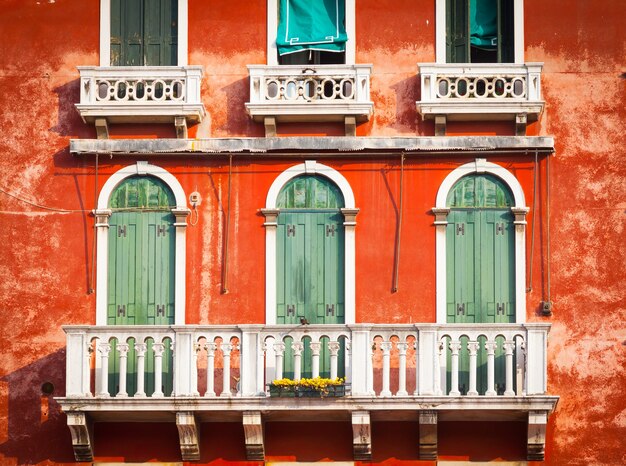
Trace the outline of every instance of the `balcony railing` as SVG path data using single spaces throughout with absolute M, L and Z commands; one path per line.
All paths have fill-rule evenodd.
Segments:
M 91 122 L 98 118 L 103 118 L 112 123 L 127 122 L 142 123 L 165 122 L 173 122 L 175 117 L 182 117 L 188 122 L 200 122 L 206 113 L 200 97 L 202 66 L 175 66 L 105 67 L 82 66 L 78 68 L 80 75 L 80 102 L 76 106 L 84 121 Z
M 546 355 L 549 324 L 497 324 L 345 325 L 267 326 L 257 325 L 223 326 L 64 326 L 67 337 L 67 398 L 121 399 L 205 397 L 243 397 L 266 398 L 266 383 L 282 377 L 285 358 L 293 358 L 294 378 L 300 378 L 299 367 L 310 366 L 312 378 L 320 374 L 320 358 L 329 358 L 330 376 L 344 375 L 351 388 L 350 397 L 391 398 L 430 396 L 449 397 L 477 396 L 484 399 L 546 394 Z M 477 378 L 482 377 L 486 375 L 487 389 L 480 393 L 477 389 Z M 167 376 L 172 378 L 173 389 L 171 393 L 161 389 Z M 467 390 L 460 389 L 460 378 L 468 379 Z M 330 348 L 324 357 L 321 344 Z M 478 358 L 486 361 L 479 369 Z M 153 386 L 152 391 L 145 390 L 146 385 Z M 134 384 L 134 391 L 129 391 L 128 386 Z M 461 372 L 461 360 L 466 362 Z M 311 351 L 302 352 L 306 345 Z
M 345 121 L 351 117 L 356 122 L 368 121 L 373 111 L 373 104 L 370 99 L 370 79 L 371 65 L 283 65 L 279 66 L 249 65 L 250 81 L 250 102 L 246 103 L 247 112 L 256 121 L 263 121 L 273 117 L 276 121 L 295 122 Z
M 451 121 L 492 120 L 518 120 L 518 124 L 537 120 L 544 107 L 541 91 L 541 78 L 542 63 L 510 64 L 419 64 L 418 68 L 421 79 L 421 100 L 416 102 L 418 111 L 424 119 L 442 116 Z

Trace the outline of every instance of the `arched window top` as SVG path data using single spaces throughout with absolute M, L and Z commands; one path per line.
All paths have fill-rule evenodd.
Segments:
M 506 208 L 515 205 L 513 195 L 506 183 L 495 176 L 484 174 L 476 174 L 463 177 L 456 182 L 448 194 L 446 203 L 448 207 L 455 208 Z
M 158 178 L 150 176 L 131 176 L 123 180 L 113 191 L 109 200 L 109 207 L 113 209 L 131 209 L 154 210 L 170 210 L 176 206 L 176 202 L 174 194 L 167 184 Z
M 279 193 L 276 205 L 278 208 L 309 209 L 336 209 L 344 207 L 344 199 L 339 187 L 326 177 L 320 176 L 302 175 L 291 179 L 282 187 Z

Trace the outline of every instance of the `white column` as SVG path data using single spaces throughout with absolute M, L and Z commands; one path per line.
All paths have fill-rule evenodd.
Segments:
M 382 385 L 382 390 L 379 396 L 386 397 L 391 396 L 390 385 L 390 351 L 392 347 L 392 341 L 385 341 L 381 343 L 381 348 L 383 352 L 383 362 Z
M 73 397 L 91 396 L 90 389 L 90 374 L 91 344 L 86 337 L 84 330 L 66 329 L 66 397 Z
M 165 396 L 162 390 L 162 360 L 165 347 L 164 343 L 154 343 L 152 347 L 154 354 L 154 392 L 151 396 L 156 398 Z
M 198 387 L 198 369 L 197 365 L 198 357 L 198 353 L 202 348 L 201 344 L 195 342 L 194 346 L 194 350 L 192 354 L 192 361 L 190 369 L 191 375 L 190 385 L 191 391 L 191 396 L 199 396 Z
M 333 379 L 337 378 L 338 374 L 338 354 L 340 347 L 339 342 L 335 341 L 329 341 L 328 346 L 330 353 L 330 378 Z
M 204 396 L 207 397 L 215 397 L 216 395 L 214 388 L 214 380 L 215 376 L 214 372 L 215 356 L 215 352 L 217 345 L 212 342 L 208 342 L 204 345 L 207 352 L 207 364 L 206 381 L 207 389 Z
M 469 359 L 469 390 L 467 395 L 472 396 L 477 396 L 478 394 L 476 385 L 477 379 L 477 354 L 479 347 L 479 341 L 468 341 Z
M 177 36 L 178 43 L 177 48 L 178 62 L 178 66 L 186 66 L 188 62 L 188 0 L 178 0 L 178 26 L 177 30 L 178 38 Z
M 368 358 L 370 358 L 371 348 L 371 344 L 369 334 L 369 329 L 351 328 L 350 356 L 351 358 L 351 376 L 350 381 L 353 395 L 365 395 L 369 394 L 367 381 L 368 375 Z
M 317 342 L 310 342 L 310 346 L 312 354 L 312 377 L 314 378 L 319 377 L 319 362 L 321 346 L 321 343 Z
M 242 396 L 255 396 L 264 395 L 264 357 L 261 349 L 262 345 L 260 335 L 262 326 L 258 325 L 249 325 L 244 326 L 240 326 L 241 331 L 240 378 L 240 390 Z
M 120 363 L 119 364 L 119 388 L 116 397 L 128 397 L 127 388 L 127 365 L 129 346 L 127 343 L 118 343 L 117 347 L 117 351 L 119 352 Z
M 527 371 L 526 378 L 527 395 L 545 394 L 547 389 L 547 341 L 550 324 L 526 324 L 527 331 L 526 350 Z
M 436 291 L 436 321 L 440 324 L 445 324 L 447 319 L 446 315 L 447 311 L 446 296 L 446 231 L 448 223 L 447 218 L 450 208 L 437 208 L 433 207 L 431 210 L 435 216 L 434 224 L 436 229 Z
M 107 325 L 107 313 L 108 301 L 107 297 L 108 291 L 108 248 L 109 218 L 112 212 L 110 209 L 99 209 L 94 211 L 96 218 L 95 226 L 97 231 L 96 236 L 97 247 L 96 260 L 96 325 Z M 107 42 L 106 46 L 108 52 L 109 43 Z M 109 22 L 111 17 L 107 17 Z M 108 62 L 105 66 L 109 66 Z
M 304 347 L 302 342 L 295 342 L 292 344 L 292 348 L 294 356 L 294 380 L 297 381 L 301 380 L 302 354 Z
M 485 343 L 485 347 L 487 351 L 487 390 L 485 394 L 487 396 L 496 396 L 497 394 L 494 388 L 495 386 L 495 351 L 498 344 L 494 341 L 489 341 Z
M 506 385 L 504 395 L 507 396 L 513 396 L 516 394 L 513 390 L 513 350 L 515 346 L 515 341 L 505 341 L 503 345 L 505 351 L 506 369 Z
M 111 350 L 111 343 L 104 343 L 100 342 L 98 346 L 98 350 L 101 356 L 101 387 L 100 391 L 96 396 L 103 397 L 109 397 L 108 384 L 108 374 L 109 358 L 109 354 Z
M 345 285 L 344 290 L 345 322 L 349 324 L 355 323 L 356 315 L 356 300 L 355 296 L 356 290 L 356 280 L 355 259 L 356 255 L 355 238 L 356 219 L 359 209 L 354 209 L 342 208 L 341 211 L 344 216 L 344 265 Z
M 182 209 L 173 209 L 172 212 L 175 216 L 175 221 L 174 225 L 175 229 L 175 292 L 175 325 L 184 325 L 186 312 L 185 310 L 186 300 L 186 228 L 186 218 L 190 213 L 189 209 L 184 208 Z M 178 393 L 178 389 L 175 391 Z
M 418 327 L 418 334 L 416 354 L 416 358 L 419 358 L 419 375 L 416 376 L 418 385 L 416 387 L 417 394 L 423 396 L 434 395 L 438 395 L 437 388 L 437 381 L 439 376 L 438 365 L 438 349 L 437 328 L 434 326 L 426 326 L 424 327 Z
M 449 345 L 451 352 L 451 385 L 449 395 L 452 396 L 460 396 L 459 385 L 459 352 L 461 348 L 461 343 L 458 341 L 451 341 Z
M 285 349 L 285 344 L 281 342 L 279 343 L 274 343 L 273 347 L 275 354 L 275 363 L 276 367 L 275 372 L 275 377 L 278 381 L 283 378 L 284 353 Z
M 140 398 L 146 397 L 144 379 L 145 381 L 145 356 L 147 349 L 147 345 L 144 343 L 136 343 L 135 347 L 137 358 L 137 390 L 134 396 Z
M 230 380 L 230 354 L 233 347 L 231 344 L 225 344 L 222 340 L 221 347 L 223 354 L 223 388 L 220 397 L 231 397 Z
M 397 346 L 399 353 L 399 389 L 395 396 L 407 396 L 408 394 L 406 387 L 406 356 L 408 345 L 408 343 L 404 342 L 398 342 L 396 346 Z

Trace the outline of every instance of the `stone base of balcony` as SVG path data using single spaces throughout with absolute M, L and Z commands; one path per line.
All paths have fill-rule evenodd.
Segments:
M 351 422 L 360 435 L 355 436 L 353 448 L 356 460 L 363 460 L 371 457 L 371 438 L 360 434 L 370 432 L 370 422 L 418 421 L 425 436 L 420 434 L 419 454 L 422 459 L 437 459 L 437 423 L 441 421 L 528 421 L 528 459 L 537 460 L 543 459 L 547 418 L 556 406 L 559 396 L 457 396 L 423 396 L 389 397 L 359 396 L 338 398 L 212 397 L 140 398 L 107 398 L 81 397 L 56 399 L 67 415 L 77 460 L 91 461 L 93 457 L 93 442 L 90 425 L 94 422 L 173 422 L 178 426 L 182 460 L 191 461 L 200 457 L 198 430 L 201 422 L 242 422 L 246 433 L 246 452 L 250 460 L 262 461 L 264 453 L 263 422 L 305 421 L 311 422 L 320 421 Z M 76 419 L 82 420 L 80 424 L 78 429 Z
M 75 105 L 85 123 L 92 123 L 99 118 L 104 118 L 110 123 L 173 123 L 175 117 L 184 117 L 188 124 L 201 122 L 206 114 L 206 111 L 203 104 L 170 104 L 172 103 L 138 105 L 135 103 L 122 105 L 92 104 L 77 104 Z
M 544 102 L 500 102 L 484 101 L 448 100 L 450 101 L 432 102 L 416 102 L 417 108 L 423 119 L 432 119 L 440 115 L 444 115 L 448 121 L 514 121 L 517 115 L 527 115 L 528 121 L 537 121 L 544 108 Z

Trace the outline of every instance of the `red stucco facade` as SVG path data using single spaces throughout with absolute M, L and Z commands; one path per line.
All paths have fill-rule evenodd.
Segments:
M 407 153 L 404 165 L 402 223 L 398 291 L 392 292 L 400 183 L 400 152 L 375 155 L 350 152 L 329 156 L 293 151 L 293 155 L 232 153 L 232 197 L 227 205 L 229 160 L 226 154 L 123 155 L 99 156 L 97 178 L 95 156 L 69 154 L 69 139 L 96 139 L 94 126 L 83 123 L 74 106 L 80 98 L 77 66 L 99 64 L 99 1 L 6 1 L 0 17 L 0 340 L 0 464 L 73 464 L 74 458 L 65 416 L 54 398 L 65 396 L 65 336 L 61 325 L 96 323 L 93 202 L 108 178 L 119 169 L 145 159 L 175 175 L 187 195 L 197 190 L 202 197 L 197 224 L 186 228 L 186 324 L 253 324 L 265 321 L 265 217 L 260 213 L 273 180 L 283 171 L 311 157 L 341 173 L 349 182 L 360 210 L 356 220 L 356 322 L 398 324 L 436 321 L 436 263 L 433 207 L 440 184 L 452 170 L 475 159 L 476 155 Z M 527 136 L 554 136 L 554 155 L 539 154 L 536 191 L 534 187 L 534 154 L 484 154 L 484 158 L 509 170 L 521 183 L 530 212 L 527 218 L 527 277 L 533 269 L 527 300 L 526 321 L 551 323 L 548 347 L 548 394 L 561 396 L 547 427 L 546 465 L 624 464 L 626 429 L 626 288 L 625 247 L 626 147 L 626 4 L 621 0 L 599 2 L 524 0 L 525 62 L 544 62 L 541 78 L 545 109 L 539 120 L 527 127 Z M 433 121 L 422 121 L 414 106 L 421 93 L 416 63 L 435 62 L 435 2 L 359 0 L 356 6 L 356 63 L 373 63 L 371 78 L 372 119 L 357 126 L 357 137 L 434 136 Z M 263 124 L 253 122 L 244 110 L 250 92 L 246 65 L 266 63 L 266 2 L 189 0 L 188 63 L 204 67 L 201 96 L 208 114 L 200 124 L 189 127 L 189 138 L 264 138 Z M 525 461 L 526 424 L 517 422 L 485 423 L 444 422 L 439 424 L 439 460 Z M 350 423 L 277 423 L 266 423 L 266 459 L 279 461 L 352 461 Z M 96 423 L 94 461 L 180 461 L 178 437 L 174 423 Z M 417 422 L 374 422 L 372 426 L 373 464 L 436 464 L 417 459 Z M 242 427 L 236 423 L 204 423 L 201 430 L 202 464 L 219 465 L 256 464 L 246 461 Z M 449 122 L 447 135 L 515 135 L 512 122 Z M 112 139 L 175 138 L 173 125 L 110 125 Z M 343 136 L 342 123 L 278 124 L 278 136 Z M 222 293 L 225 214 L 230 207 L 231 218 L 228 257 L 228 293 Z M 553 316 L 541 315 L 541 302 L 553 301 Z M 44 381 L 55 384 L 51 396 L 40 392 Z

